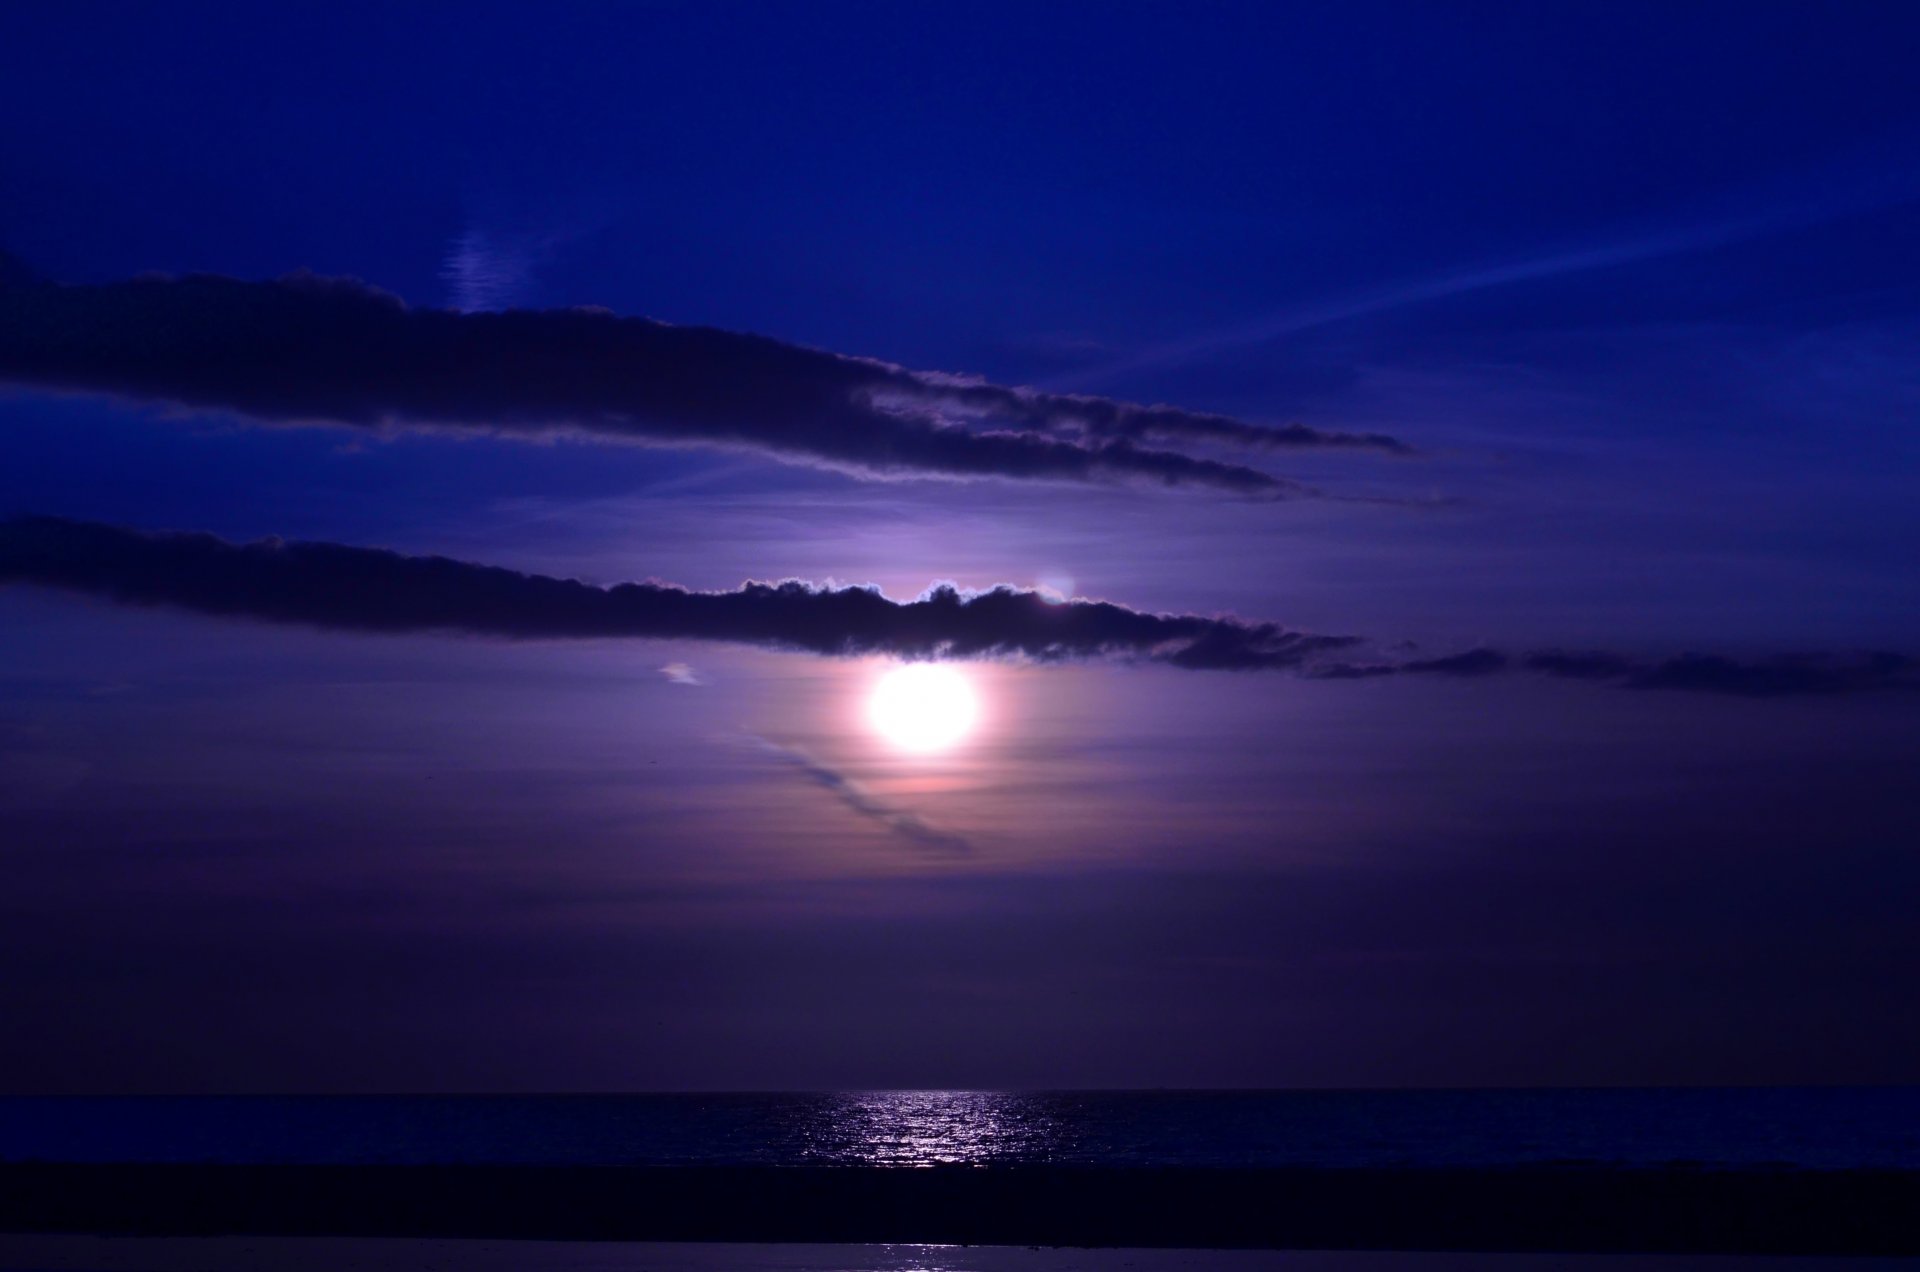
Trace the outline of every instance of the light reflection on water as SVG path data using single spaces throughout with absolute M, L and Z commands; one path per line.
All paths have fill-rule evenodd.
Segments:
M 937 1091 L 884 1091 L 830 1096 L 803 1132 L 803 1159 L 815 1163 L 921 1166 L 1055 1161 L 1064 1155 L 1069 1130 L 1045 1098 L 1014 1093 Z
M 1920 1087 L 1525 1091 L 1289 1092 L 1041 1092 L 927 1091 L 520 1096 L 0 1097 L 0 1161 L 627 1165 L 904 1166 L 1031 1164 L 1186 1167 L 1493 1166 L 1532 1163 L 1920 1168 Z

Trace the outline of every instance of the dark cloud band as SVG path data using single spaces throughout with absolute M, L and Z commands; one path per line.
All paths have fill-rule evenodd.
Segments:
M 297 275 L 266 283 L 199 275 L 70 287 L 33 280 L 16 271 L 0 275 L 0 381 L 223 411 L 266 422 L 467 430 L 522 437 L 568 434 L 651 445 L 737 448 L 874 477 L 1012 478 L 1073 482 L 1134 482 L 1208 488 L 1267 499 L 1312 494 L 1311 488 L 1257 469 L 1142 443 L 1222 443 L 1273 450 L 1318 447 L 1405 453 L 1407 446 L 1385 435 L 1328 432 L 1299 426 L 1272 429 L 1217 415 L 1016 388 L 825 352 L 758 336 L 582 309 L 477 313 L 415 308 L 361 282 Z
M 325 543 L 260 542 L 237 545 L 206 534 L 156 533 L 50 518 L 26 518 L 0 523 L 0 582 L 29 583 L 92 594 L 125 604 L 172 607 L 212 615 L 373 632 L 456 632 L 517 639 L 646 638 L 721 641 L 829 655 L 889 654 L 905 657 L 1022 657 L 1050 660 L 1137 656 L 1193 668 L 1291 667 L 1314 655 L 1354 644 L 1353 638 L 1306 635 L 1271 625 L 1189 615 L 1158 615 L 1097 601 L 1050 602 L 1038 593 L 1002 587 L 970 596 L 941 586 L 914 600 L 898 602 L 867 588 L 824 588 L 801 582 L 751 583 L 729 592 L 699 592 L 659 583 L 626 583 L 608 587 L 445 559 Z
M 1807 655 L 1746 662 L 1702 653 L 1651 662 L 1605 652 L 1511 654 L 1483 648 L 1445 657 L 1366 662 L 1350 661 L 1356 637 L 1315 635 L 1233 618 L 1148 613 L 1097 600 L 1051 601 L 1040 593 L 1005 587 L 968 595 L 943 585 L 912 601 L 895 601 L 870 588 L 828 588 L 797 581 L 750 583 L 728 592 L 701 592 L 653 582 L 603 586 L 446 559 L 334 544 L 266 541 L 239 545 L 206 534 L 149 532 L 53 518 L 24 518 L 0 523 L 0 582 L 33 584 L 99 596 L 122 604 L 171 607 L 210 615 L 370 632 L 445 632 L 514 639 L 648 638 L 728 642 L 826 655 L 1070 660 L 1135 657 L 1193 670 L 1295 670 L 1322 680 L 1409 675 L 1477 677 L 1516 671 L 1635 687 L 1777 697 L 1920 687 L 1920 659 L 1900 654 Z

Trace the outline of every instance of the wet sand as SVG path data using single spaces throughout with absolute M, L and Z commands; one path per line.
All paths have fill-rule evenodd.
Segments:
M 0 1272 L 418 1272 L 424 1268 L 463 1272 L 1133 1272 L 1912 1272 L 1910 1260 L 1832 1257 L 1412 1253 L 1218 1250 L 1069 1249 L 908 1245 L 700 1244 L 504 1241 L 420 1238 L 161 1238 L 0 1235 Z
M 106 1165 L 16 1164 L 0 1166 L 0 1231 L 158 1236 L 325 1236 L 677 1242 L 929 1243 L 996 1246 L 1838 1255 L 1920 1255 L 1920 1173 L 1887 1171 L 1631 1170 L 1572 1167 L 1485 1170 L 1068 1168 L 1035 1166 L 942 1168 Z

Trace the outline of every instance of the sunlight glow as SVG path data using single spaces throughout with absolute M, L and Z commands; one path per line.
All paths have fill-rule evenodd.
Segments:
M 978 715 L 978 702 L 968 679 L 952 665 L 939 663 L 910 663 L 893 668 L 880 679 L 869 701 L 869 716 L 874 727 L 898 748 L 915 752 L 930 752 L 944 749 L 959 741 L 973 725 Z

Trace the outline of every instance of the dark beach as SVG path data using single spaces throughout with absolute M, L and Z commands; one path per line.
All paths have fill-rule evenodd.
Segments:
M 1051 1167 L 628 1167 L 9 1164 L 0 1168 L 0 1230 L 155 1236 L 247 1235 L 751 1242 L 895 1242 L 1048 1246 L 1888 1255 L 1920 1255 L 1920 1172 L 1880 1170 L 1362 1169 L 1190 1169 Z

